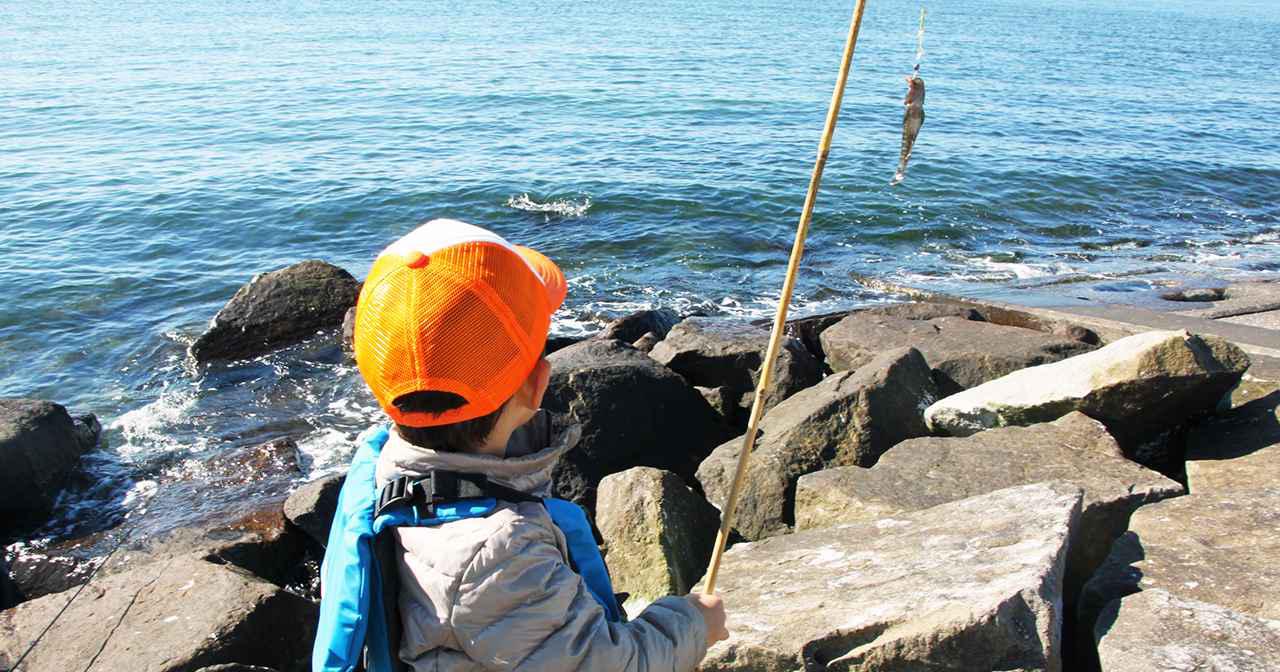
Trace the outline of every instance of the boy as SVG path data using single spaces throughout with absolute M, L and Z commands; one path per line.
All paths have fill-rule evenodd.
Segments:
M 433 220 L 394 243 L 377 258 L 361 292 L 354 325 L 357 366 L 380 405 L 394 424 L 377 464 L 377 487 L 403 476 L 420 477 L 434 470 L 484 476 L 491 482 L 537 497 L 549 494 L 551 469 L 578 438 L 575 430 L 553 438 L 546 415 L 539 411 L 551 369 L 542 354 L 552 315 L 568 292 L 563 274 L 549 259 L 530 249 L 512 245 L 492 232 L 454 220 Z M 570 564 L 565 538 L 540 502 L 532 501 L 500 502 L 492 514 L 426 527 L 395 527 L 401 625 L 399 657 L 415 670 L 694 670 L 710 644 L 727 637 L 724 608 L 718 598 L 695 595 L 658 599 L 632 622 L 611 622 Z

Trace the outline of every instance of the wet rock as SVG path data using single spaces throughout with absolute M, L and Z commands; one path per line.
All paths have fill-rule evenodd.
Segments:
M 906 347 L 918 348 L 932 368 L 940 395 L 947 396 L 1028 367 L 1057 361 L 1094 349 L 1089 344 L 1032 330 L 977 321 L 958 316 L 945 316 L 926 320 L 865 312 L 852 314 L 824 332 L 821 338 L 828 365 L 835 371 L 855 370 L 884 350 Z M 949 307 L 933 308 L 919 307 L 920 311 L 946 311 Z
M 599 334 L 599 338 L 614 339 L 627 343 L 632 343 L 651 333 L 660 341 L 665 338 L 671 329 L 680 321 L 679 317 L 674 311 L 667 309 L 650 309 L 636 312 L 613 321 Z
M 0 536 L 14 533 L 22 528 L 39 523 L 50 513 L 57 497 L 78 465 L 80 456 L 96 446 L 101 427 L 93 416 L 83 416 L 79 423 L 61 405 L 48 401 L 21 399 L 0 399 L 0 521 Z
M 707 566 L 719 525 L 719 512 L 672 473 L 645 467 L 638 467 L 602 478 L 598 492 L 596 521 L 607 548 L 607 560 L 614 584 L 634 596 L 652 600 L 666 595 L 687 593 L 701 577 Z
M 191 346 L 190 353 L 198 363 L 219 359 L 242 359 L 262 355 L 280 347 L 301 341 L 321 330 L 340 327 L 347 311 L 355 305 L 361 284 L 343 269 L 322 261 L 308 260 L 285 268 L 256 276 L 239 290 L 215 316 L 209 327 Z
M 24 662 L 23 672 L 61 672 L 86 669 L 170 671 L 186 670 L 235 661 L 287 670 L 304 670 L 319 610 L 315 604 L 237 569 L 188 558 L 178 558 L 95 580 L 66 609 Z M 34 600 L 0 613 L 0 668 L 8 668 L 68 601 L 70 595 L 61 593 Z
M 339 494 L 345 479 L 345 474 L 334 474 L 308 482 L 300 487 L 286 499 L 283 509 L 285 517 L 322 547 L 326 545 L 331 525 L 336 512 Z
M 962 436 L 993 427 L 1047 422 L 1077 409 L 1104 423 L 1130 458 L 1168 475 L 1181 473 L 1183 456 L 1177 446 L 1162 440 L 1174 428 L 1189 419 L 1212 412 L 1224 396 L 1237 384 L 1249 364 L 1249 357 L 1236 346 L 1218 337 L 1192 335 L 1185 332 L 1149 332 L 1121 339 L 1097 351 L 1052 364 L 1019 371 L 939 401 L 926 411 L 926 419 L 935 431 Z
M 1128 531 L 1115 542 L 1109 556 L 1084 587 L 1079 614 L 1083 632 L 1091 631 L 1100 610 L 1113 600 L 1150 589 L 1162 589 L 1178 597 L 1212 603 L 1261 618 L 1280 619 L 1280 568 L 1274 560 L 1280 556 L 1280 486 L 1262 490 L 1193 494 L 1143 507 L 1133 514 Z
M 291 438 L 285 437 L 216 456 L 202 464 L 201 475 L 204 479 L 226 485 L 255 483 L 270 477 L 294 478 L 302 474 L 299 462 L 299 453 L 296 441 Z M 179 471 L 178 475 L 186 477 L 186 473 Z
M 0 554 L 0 610 L 7 609 L 19 603 L 22 599 L 17 587 L 11 576 L 3 554 Z
M 77 440 L 86 451 L 102 445 L 102 427 L 99 420 L 94 414 L 87 413 L 73 416 L 74 429 Z
M 734 612 L 729 640 L 712 646 L 700 669 L 710 671 L 735 670 L 1033 670 L 1060 671 L 1061 583 L 1068 536 L 1079 515 L 1080 492 L 1060 484 L 1037 484 L 1009 489 L 871 523 L 852 523 L 733 546 L 724 558 L 717 590 Z
M 770 336 L 769 330 L 746 322 L 711 317 L 691 317 L 674 326 L 664 340 L 656 345 L 649 355 L 696 385 L 706 387 L 725 387 L 744 395 L 754 390 L 758 381 L 758 371 L 764 360 Z M 765 409 L 770 409 L 791 395 L 816 383 L 821 377 L 821 369 L 817 360 L 796 339 L 788 338 L 783 341 L 766 396 Z
M 1191 431 L 1188 439 L 1186 470 L 1188 488 L 1192 493 L 1209 492 L 1224 493 L 1263 488 L 1280 483 L 1280 392 L 1273 392 L 1266 396 L 1245 404 L 1222 415 L 1208 419 Z
M 355 326 L 356 308 L 353 306 L 346 311 L 343 317 L 341 328 L 341 344 L 343 352 L 354 361 L 355 349 L 354 337 L 355 333 Z
M 837 373 L 785 401 L 764 416 L 734 518 L 734 527 L 745 539 L 758 539 L 786 532 L 792 522 L 796 480 L 802 475 L 828 467 L 848 465 L 872 466 L 884 451 L 903 440 L 927 434 L 921 413 L 935 395 L 928 365 L 914 348 L 885 353 L 857 371 Z M 697 476 L 709 500 L 721 508 L 728 497 L 743 441 L 740 436 L 718 447 L 699 467 Z
M 543 405 L 548 410 L 568 415 L 569 421 L 581 425 L 582 435 L 577 445 L 562 458 L 553 475 L 557 496 L 572 500 L 594 511 L 595 488 L 602 477 L 637 466 L 649 466 L 673 472 L 690 481 L 700 461 L 729 434 L 702 396 L 681 377 L 630 346 L 615 340 L 591 339 L 557 352 L 548 358 L 552 365 L 551 381 Z
M 632 343 L 632 346 L 641 352 L 648 354 L 662 339 L 653 332 L 648 332 Z
M 1112 602 L 1103 612 L 1095 631 L 1101 668 L 1105 672 L 1166 672 L 1174 670 L 1209 670 L 1227 672 L 1273 672 L 1280 669 L 1280 621 L 1257 618 L 1216 605 L 1177 597 L 1161 590 L 1150 590 Z
M 799 480 L 796 495 L 796 529 L 807 529 L 845 522 L 870 522 L 903 511 L 913 511 L 1014 486 L 1046 481 L 1061 481 L 1081 488 L 1084 494 L 1080 524 L 1073 530 L 1067 567 L 1066 594 L 1069 601 L 1109 553 L 1113 541 L 1126 531 L 1130 516 L 1139 506 L 1183 494 L 1182 485 L 1124 458 L 1103 425 L 1076 411 L 1052 423 L 990 430 L 967 438 L 921 438 L 904 441 L 887 451 L 872 469 L 845 467 L 810 473 Z

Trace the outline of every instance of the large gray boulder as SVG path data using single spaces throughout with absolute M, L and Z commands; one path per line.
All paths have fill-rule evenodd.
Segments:
M 1186 472 L 1188 488 L 1192 493 L 1209 492 L 1229 493 L 1268 487 L 1280 484 L 1280 393 L 1273 393 L 1207 420 L 1191 430 L 1187 439 Z
M 598 492 L 596 522 L 607 550 L 607 560 L 615 588 L 650 601 L 668 594 L 686 594 L 701 577 L 707 566 L 719 525 L 719 512 L 672 473 L 647 467 L 638 467 L 602 478 Z
M 1212 604 L 1177 597 L 1161 590 L 1148 590 L 1110 603 L 1103 611 L 1095 630 L 1102 672 L 1165 672 L 1181 670 L 1197 670 L 1227 672 L 1273 672 L 1280 669 L 1280 621 L 1255 617 Z
M 56 499 L 79 463 L 80 456 L 97 445 L 100 429 L 97 420 L 91 415 L 73 418 L 63 406 L 49 401 L 22 399 L 0 399 L 0 521 L 0 535 L 40 522 L 51 512 Z
M 0 668 L 8 669 L 49 623 L 54 623 L 22 665 L 23 672 L 61 672 L 90 669 L 150 672 L 193 670 L 210 665 L 235 662 L 267 666 L 284 671 L 305 669 L 319 611 L 315 604 L 238 569 L 187 558 L 148 565 L 94 581 L 58 616 L 71 594 L 61 593 L 30 601 L 0 613 Z
M 1224 396 L 1235 386 L 1249 365 L 1249 357 L 1236 346 L 1218 337 L 1168 331 L 1143 333 L 1118 340 L 1094 352 L 1059 362 L 1022 370 L 946 398 L 932 405 L 925 414 L 930 427 L 939 432 L 962 436 L 993 427 L 1047 422 L 1073 411 L 1080 411 L 1103 422 L 1130 458 L 1167 474 L 1180 474 L 1182 454 L 1165 440 L 1170 431 L 1189 419 L 1212 412 Z
M 690 317 L 673 327 L 664 340 L 655 345 L 650 356 L 684 377 L 693 385 L 712 388 L 724 386 L 738 394 L 749 408 L 768 345 L 770 334 L 769 329 L 742 321 L 709 317 Z M 765 399 L 765 410 L 770 409 L 792 395 L 818 382 L 821 378 L 821 365 L 797 339 L 784 338 Z
M 292 493 L 285 501 L 283 511 L 286 518 L 322 547 L 327 545 L 330 528 L 337 509 L 338 498 L 346 475 L 341 473 L 330 475 L 305 483 Z
M 912 348 L 885 353 L 857 371 L 836 373 L 781 403 L 763 418 L 734 517 L 734 527 L 745 539 L 758 539 L 786 532 L 793 521 L 795 483 L 799 476 L 825 468 L 846 465 L 871 466 L 887 449 L 901 441 L 928 433 L 920 414 L 936 395 L 929 369 L 920 353 Z M 697 478 L 710 501 L 720 507 L 725 506 L 744 439 L 740 436 L 717 447 L 698 469 Z
M 940 394 L 946 396 L 1028 367 L 1057 361 L 1092 350 L 1095 346 L 1065 337 L 1017 327 L 999 325 L 952 315 L 923 320 L 871 312 L 852 313 L 822 333 L 821 340 L 828 364 L 834 371 L 855 370 L 885 350 L 909 347 L 918 348 L 932 368 Z M 962 309 L 944 306 L 953 312 Z
M 1079 616 L 1083 632 L 1093 627 L 1099 611 L 1110 602 L 1142 590 L 1162 589 L 1178 597 L 1216 604 L 1261 618 L 1280 619 L 1280 537 L 1280 487 L 1261 490 L 1193 494 L 1142 507 L 1132 515 L 1129 530 L 1116 541 L 1109 556 L 1083 589 Z
M 274 271 L 256 276 L 243 286 L 213 318 L 208 328 L 191 346 L 190 353 L 198 363 L 221 359 L 240 359 L 254 357 L 306 339 L 320 330 L 340 327 L 348 310 L 355 305 L 361 284 L 345 270 L 323 261 L 308 260 Z
M 1107 555 L 1114 540 L 1126 530 L 1130 516 L 1141 505 L 1184 494 L 1182 485 L 1124 458 L 1103 425 L 1076 411 L 1052 423 L 997 429 L 964 438 L 921 438 L 904 441 L 886 452 L 873 468 L 843 467 L 816 472 L 799 478 L 796 493 L 796 529 L 808 529 L 846 522 L 873 522 L 881 518 L 1020 485 L 1058 480 L 1078 487 L 1084 492 L 1080 524 L 1073 531 L 1067 567 L 1066 596 L 1070 600 Z
M 596 485 L 602 477 L 640 465 L 671 471 L 691 482 L 700 461 L 730 433 L 702 396 L 680 376 L 630 346 L 615 340 L 589 339 L 548 356 L 553 368 L 543 407 L 566 416 L 581 426 L 581 438 L 557 465 L 553 477 L 557 496 L 572 500 L 594 511 Z
M 853 523 L 733 546 L 724 557 L 717 589 L 733 612 L 729 639 L 712 647 L 700 670 L 859 670 L 865 672 L 899 670 L 1061 670 L 1061 581 L 1069 534 L 1079 515 L 1080 492 L 1060 484 L 1038 484 L 1013 488 L 871 523 Z

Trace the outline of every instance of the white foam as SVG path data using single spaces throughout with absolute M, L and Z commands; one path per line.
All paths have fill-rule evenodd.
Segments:
M 176 391 L 169 389 L 160 394 L 154 401 L 125 413 L 109 424 L 109 429 L 118 431 L 124 441 L 117 451 L 122 455 L 128 457 L 144 452 L 151 452 L 157 448 L 175 450 L 183 447 L 173 436 L 173 427 L 189 421 L 197 400 L 193 390 Z M 198 439 L 197 448 L 203 447 L 206 439 Z
M 588 195 L 581 202 L 565 199 L 542 202 L 534 201 L 527 192 L 507 198 L 506 205 L 514 209 L 528 212 L 541 213 L 549 216 L 554 215 L 558 217 L 580 217 L 586 214 L 593 203 Z
M 306 436 L 298 442 L 298 451 L 311 479 L 345 468 L 353 452 L 368 432 L 376 430 L 379 425 L 375 425 L 357 435 L 331 427 L 323 428 Z

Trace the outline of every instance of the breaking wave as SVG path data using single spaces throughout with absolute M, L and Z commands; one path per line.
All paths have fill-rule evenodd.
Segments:
M 549 219 L 553 216 L 560 218 L 574 218 L 584 216 L 593 204 L 589 196 L 584 196 L 580 202 L 570 199 L 564 199 L 542 202 L 534 201 L 527 192 L 507 198 L 506 206 L 521 211 L 544 214 Z

